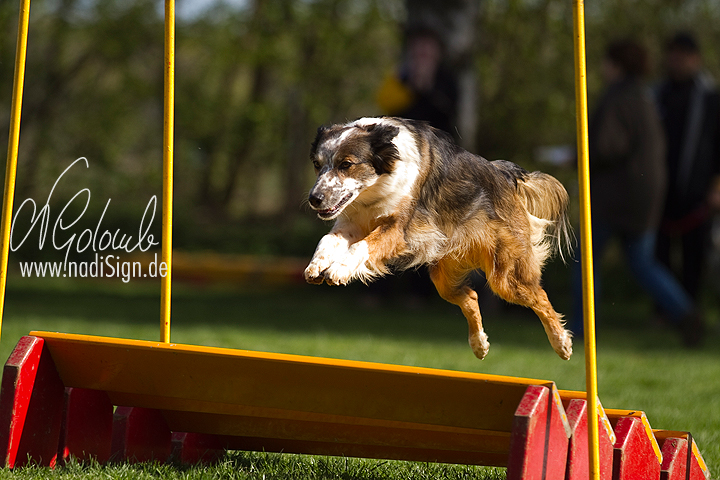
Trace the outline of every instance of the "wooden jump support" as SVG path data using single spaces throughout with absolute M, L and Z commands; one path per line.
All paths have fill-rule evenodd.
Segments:
M 471 464 L 507 467 L 507 479 L 587 479 L 589 468 L 585 393 L 558 391 L 553 382 L 548 381 L 383 364 L 36 331 L 21 339 L 5 366 L 0 394 L 0 454 L 9 468 L 25 465 L 28 461 L 53 466 L 70 458 L 126 461 L 169 460 L 174 448 L 176 460 L 191 462 L 216 459 L 227 449 Z M 710 474 L 691 436 L 685 432 L 652 431 L 643 412 L 610 410 L 600 415 L 602 479 L 681 479 L 706 480 Z

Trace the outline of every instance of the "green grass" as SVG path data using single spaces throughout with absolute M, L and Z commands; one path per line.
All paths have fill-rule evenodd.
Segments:
M 12 472 L 6 470 L 0 471 L 0 478 L 23 479 L 59 478 L 70 479 L 100 478 L 118 480 L 142 480 L 149 479 L 186 480 L 213 480 L 217 479 L 240 480 L 271 479 L 296 480 L 324 479 L 351 480 L 365 479 L 380 480 L 457 480 L 472 478 L 482 480 L 501 480 L 505 478 L 505 469 L 392 461 L 372 461 L 360 459 L 261 453 L 229 452 L 219 464 L 211 466 L 146 463 L 139 465 L 117 464 L 106 466 L 94 464 L 84 465 L 73 463 L 55 471 L 44 467 L 28 467 Z
M 539 321 L 525 309 L 492 304 L 484 306 L 485 324 L 491 343 L 490 355 L 483 361 L 476 360 L 466 343 L 466 324 L 458 309 L 432 296 L 423 302 L 398 295 L 381 301 L 368 297 L 365 287 L 338 288 L 310 286 L 254 289 L 224 289 L 177 285 L 173 297 L 172 342 L 184 343 L 412 365 L 553 380 L 561 389 L 584 390 L 584 363 L 582 347 L 577 341 L 571 361 L 561 361 L 551 349 Z M 653 427 L 692 431 L 712 472 L 720 470 L 720 337 L 711 335 L 703 348 L 691 351 L 684 349 L 673 331 L 652 325 L 648 306 L 631 293 L 599 309 L 598 357 L 600 398 L 606 408 L 644 409 Z M 159 335 L 159 285 L 138 283 L 52 283 L 15 278 L 10 280 L 0 353 L 5 359 L 19 338 L 34 329 L 155 340 Z M 93 476 L 108 478 L 265 478 L 316 479 L 504 478 L 503 469 L 350 459 L 231 452 L 217 467 L 186 467 L 175 465 L 70 466 L 55 472 L 34 467 L 0 474 L 9 478 L 69 478 Z M 568 298 L 558 286 L 549 292 L 558 309 L 567 311 Z M 717 311 L 708 312 L 713 320 Z

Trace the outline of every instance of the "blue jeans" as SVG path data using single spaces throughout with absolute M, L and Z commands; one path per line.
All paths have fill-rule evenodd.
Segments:
M 655 255 L 656 235 L 655 231 L 647 231 L 638 235 L 620 235 L 624 256 L 631 272 L 639 284 L 666 313 L 672 322 L 678 323 L 693 312 L 694 306 L 691 298 L 667 267 L 658 261 Z M 582 288 L 581 263 L 578 261 L 574 270 L 573 287 L 573 321 L 571 330 L 578 336 L 582 335 L 583 327 Z M 616 233 L 609 226 L 594 222 L 593 227 L 593 256 L 597 259 L 601 258 L 609 241 Z M 595 269 L 595 284 L 596 296 L 600 289 L 600 280 Z

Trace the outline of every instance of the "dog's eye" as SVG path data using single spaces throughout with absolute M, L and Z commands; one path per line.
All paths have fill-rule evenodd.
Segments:
M 318 170 L 321 168 L 321 165 L 319 161 L 316 160 L 312 162 L 315 169 Z
M 350 168 L 353 164 L 349 161 L 343 161 L 338 167 L 339 170 L 346 170 Z

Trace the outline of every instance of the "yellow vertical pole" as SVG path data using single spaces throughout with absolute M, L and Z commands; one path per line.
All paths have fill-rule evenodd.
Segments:
M 0 235 L 2 239 L 2 244 L 0 256 L 0 330 L 4 311 L 5 294 L 7 275 L 12 213 L 13 208 L 18 152 L 25 69 L 30 7 L 30 0 L 21 0 L 20 6 L 14 76 L 9 136 L 4 187 L 2 218 L 2 223 L 0 227 Z
M 584 0 L 574 0 L 573 6 L 574 30 L 575 78 L 577 136 L 581 231 L 580 229 L 582 270 L 585 354 L 589 450 L 590 454 L 590 479 L 599 480 L 600 475 L 598 417 L 597 364 L 596 352 L 593 265 L 589 168 L 587 88 L 586 73 L 584 7 Z
M 163 205 L 162 228 L 162 261 L 167 266 L 166 275 L 161 278 L 161 342 L 170 343 L 171 288 L 172 270 L 172 221 L 173 199 L 173 151 L 174 129 L 174 85 L 175 63 L 175 0 L 165 0 L 165 38 L 164 93 L 164 124 L 163 147 Z

